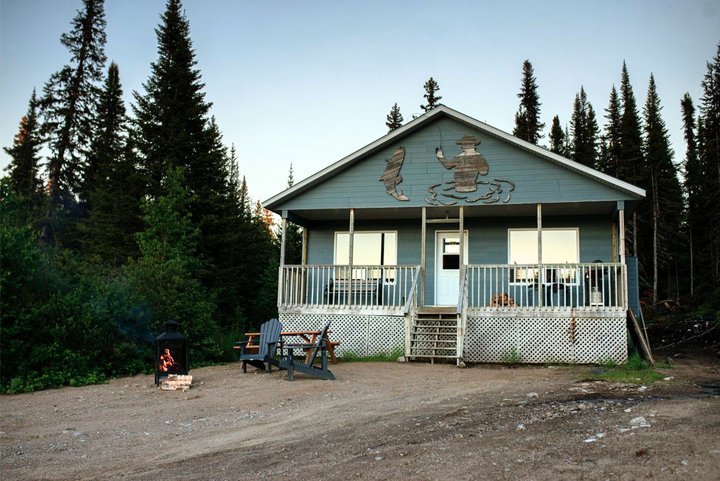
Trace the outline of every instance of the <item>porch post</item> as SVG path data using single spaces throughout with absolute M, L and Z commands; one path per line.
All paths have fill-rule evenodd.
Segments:
M 308 245 L 308 233 L 307 229 L 303 226 L 302 239 L 302 252 L 301 263 L 303 266 L 307 265 L 307 257 L 308 251 L 307 253 Z
M 349 271 L 348 286 L 348 299 L 346 299 L 346 304 L 352 305 L 353 294 L 352 290 L 353 284 L 353 278 L 354 246 L 354 208 L 351 208 L 349 218 L 349 254 L 348 267 Z
M 538 266 L 543 265 L 542 264 L 542 208 L 541 203 L 537 203 L 537 224 Z M 539 307 L 543 307 L 543 299 L 544 295 L 542 291 L 543 289 L 543 278 L 544 274 L 541 268 L 538 267 L 538 281 L 537 290 L 538 294 L 537 299 L 537 303 Z
M 278 307 L 281 307 L 282 301 L 283 286 L 286 243 L 287 219 L 288 212 L 286 210 L 282 210 L 281 231 L 280 260 L 279 266 L 278 281 L 278 294 L 277 303 Z
M 621 264 L 625 264 L 625 221 L 624 206 L 624 202 L 620 201 L 618 206 L 619 226 L 619 256 Z
M 464 206 L 460 205 L 459 208 L 459 268 L 458 272 L 461 272 L 466 260 L 464 258 Z M 462 279 L 459 279 L 460 286 L 462 286 Z
M 625 247 L 625 224 L 624 201 L 618 201 L 618 216 L 620 236 L 619 245 L 619 253 L 621 268 L 621 277 L 622 286 L 621 290 L 623 298 L 622 304 L 627 308 L 628 306 L 627 269 L 625 264 L 626 260 Z
M 427 217 L 426 208 L 424 205 L 422 208 L 422 216 L 421 239 L 421 268 L 420 291 L 420 305 L 423 306 L 425 305 L 425 297 L 426 275 L 426 231 Z

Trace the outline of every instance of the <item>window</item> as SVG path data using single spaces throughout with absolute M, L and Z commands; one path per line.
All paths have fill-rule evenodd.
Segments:
M 397 264 L 397 232 L 355 232 L 353 247 L 353 266 L 393 266 Z M 349 232 L 335 232 L 335 265 L 349 265 Z M 394 282 L 395 269 L 385 269 L 357 270 L 353 269 L 353 278 L 371 278 L 378 279 L 384 276 L 385 282 Z
M 573 264 L 579 262 L 579 230 L 575 228 L 567 228 L 563 229 L 542 229 L 542 264 Z M 508 234 L 508 259 L 510 264 L 538 264 L 537 229 L 509 229 Z M 575 282 L 577 273 L 575 269 L 545 269 L 544 282 Z M 515 269 L 513 277 L 515 282 L 537 282 L 538 274 L 536 269 Z

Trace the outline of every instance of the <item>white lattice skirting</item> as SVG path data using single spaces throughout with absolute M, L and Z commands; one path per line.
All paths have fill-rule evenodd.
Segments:
M 627 336 L 626 321 L 625 317 L 609 318 L 574 318 L 559 315 L 555 317 L 530 317 L 526 318 L 514 316 L 480 317 L 472 317 L 468 318 L 464 348 L 466 362 L 502 363 L 507 362 L 536 363 L 568 363 L 583 364 L 608 362 L 625 363 L 627 359 Z
M 627 340 L 626 319 L 622 317 L 581 317 L 574 319 L 559 312 L 543 316 L 520 316 L 512 314 L 495 313 L 491 315 L 468 317 L 466 334 L 464 342 L 464 358 L 465 362 L 490 363 L 564 363 L 587 364 L 607 362 L 625 363 L 627 359 Z M 321 330 L 327 322 L 331 322 L 331 339 L 341 342 L 335 351 L 339 355 L 350 352 L 361 357 L 390 353 L 405 347 L 405 331 L 404 318 L 400 316 L 384 316 L 357 314 L 308 314 L 287 313 L 279 315 L 284 331 L 301 330 Z
M 398 350 L 404 351 L 405 341 L 405 331 L 404 316 L 385 316 L 354 314 L 286 314 L 280 313 L 280 319 L 284 331 L 307 330 L 321 330 L 327 322 L 331 322 L 330 328 L 332 332 L 329 339 L 340 341 L 340 345 L 335 350 L 336 354 L 340 356 L 350 352 L 360 357 L 370 356 L 380 354 L 390 354 Z

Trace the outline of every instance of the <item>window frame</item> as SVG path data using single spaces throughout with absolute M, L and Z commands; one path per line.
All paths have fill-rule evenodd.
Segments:
M 555 283 L 561 283 L 567 285 L 577 285 L 581 279 L 577 269 L 565 269 L 570 272 L 568 276 L 553 272 L 556 269 L 542 269 L 542 275 L 534 269 L 526 269 L 529 273 L 518 278 L 514 269 L 508 280 L 509 285 L 520 285 L 537 284 L 540 276 L 542 285 L 549 285 Z M 541 228 L 542 236 L 545 232 L 560 231 L 575 232 L 575 246 L 576 262 L 548 262 L 543 258 L 543 265 L 580 264 L 580 231 L 579 227 L 553 227 L 553 228 Z M 532 232 L 537 234 L 538 228 L 508 228 L 507 247 L 508 265 L 518 265 L 512 259 L 512 232 Z M 522 265 L 538 265 L 537 256 L 537 235 L 535 235 L 534 250 L 532 255 L 536 258 L 535 262 L 519 264 Z M 564 278 L 568 279 L 563 282 L 556 280 Z M 543 251 L 545 245 L 543 236 Z
M 380 251 L 381 258 L 379 264 L 370 264 L 370 265 L 391 266 L 397 266 L 398 244 L 398 231 L 394 230 L 364 230 L 360 231 L 356 230 L 353 235 L 356 237 L 363 234 L 381 234 L 380 238 L 382 243 Z M 386 265 L 385 260 L 387 256 L 386 234 L 393 234 L 395 238 L 395 246 L 394 253 L 395 263 Z M 347 266 L 349 263 L 340 263 L 338 260 L 338 239 L 339 235 L 347 235 L 349 240 L 350 231 L 335 231 L 333 237 L 334 241 L 333 256 L 333 264 L 337 266 Z M 396 269 L 382 269 L 381 277 L 384 285 L 394 285 L 396 281 Z M 354 266 L 361 265 L 367 265 L 369 264 L 359 264 L 353 263 Z M 349 257 L 349 244 L 348 246 L 348 259 Z

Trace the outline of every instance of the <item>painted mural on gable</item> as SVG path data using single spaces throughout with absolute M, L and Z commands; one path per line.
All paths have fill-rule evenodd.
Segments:
M 466 135 L 455 143 L 460 146 L 461 152 L 452 159 L 446 158 L 441 147 L 436 148 L 436 158 L 444 168 L 450 170 L 454 169 L 454 180 L 443 182 L 430 185 L 427 190 L 428 194 L 425 198 L 426 203 L 433 206 L 444 205 L 455 205 L 459 203 L 466 203 L 471 204 L 480 202 L 486 204 L 501 202 L 506 203 L 510 201 L 515 185 L 512 181 L 494 178 L 486 180 L 482 178 L 488 175 L 490 169 L 487 159 L 475 149 L 482 142 L 474 136 Z M 405 148 L 400 146 L 386 162 L 385 170 L 380 180 L 384 182 L 387 194 L 402 202 L 411 200 L 396 188 L 403 180 L 400 173 L 405 157 Z

